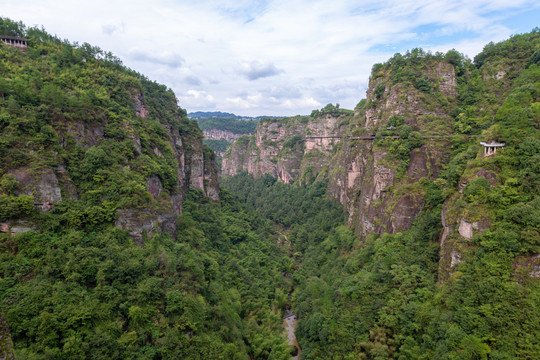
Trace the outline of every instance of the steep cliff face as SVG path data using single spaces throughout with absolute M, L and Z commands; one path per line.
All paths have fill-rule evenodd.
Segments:
M 114 218 L 117 226 L 130 231 L 130 236 L 139 243 L 161 230 L 174 235 L 176 216 L 181 213 L 183 198 L 188 189 L 197 189 L 215 201 L 219 200 L 218 170 L 215 158 L 203 145 L 203 136 L 196 123 L 188 119 L 184 110 L 179 108 L 172 91 L 122 67 L 117 59 L 103 59 L 95 53 L 96 49 L 89 47 L 74 48 L 68 44 L 34 41 L 26 53 L 6 47 L 0 48 L 0 55 L 4 62 L 4 81 L 7 85 L 3 88 L 0 109 L 4 120 L 0 121 L 0 177 L 4 185 L 0 190 L 1 204 L 8 204 L 0 214 L 4 232 L 14 232 L 19 228 L 40 230 L 29 215 L 31 210 L 20 204 L 31 203 L 44 213 L 67 201 L 79 204 L 87 209 L 95 206 L 103 214 L 115 213 L 106 217 L 108 221 Z M 39 87 L 24 72 L 28 66 L 39 70 Z M 57 57 L 42 55 L 63 52 L 65 58 L 58 62 Z
M 347 139 L 330 164 L 329 169 L 329 192 L 345 206 L 349 214 L 349 224 L 355 228 L 358 234 L 365 235 L 374 231 L 392 233 L 407 230 L 420 212 L 424 204 L 426 181 L 436 178 L 442 167 L 448 160 L 450 145 L 446 137 L 451 133 L 453 119 L 447 114 L 450 107 L 456 103 L 457 85 L 455 70 L 452 65 L 441 61 L 432 60 L 415 67 L 417 77 L 425 80 L 422 89 L 407 79 L 395 82 L 395 66 L 375 69 L 370 81 L 365 108 L 365 116 L 355 126 L 360 135 L 362 130 L 377 134 L 373 140 Z
M 435 178 L 448 158 L 449 141 L 446 137 L 451 133 L 453 120 L 447 113 L 456 104 L 457 83 L 454 65 L 438 60 L 416 60 L 420 63 L 414 67 L 415 77 L 424 80 L 415 84 L 409 77 L 396 81 L 396 66 L 392 65 L 376 69 L 372 75 L 367 95 L 367 101 L 353 113 L 343 113 L 337 116 L 314 112 L 315 117 L 297 118 L 260 122 L 255 136 L 242 139 L 233 144 L 223 159 L 223 171 L 224 175 L 232 175 L 245 170 L 257 177 L 267 173 L 285 182 L 297 181 L 301 183 L 317 177 L 327 177 L 329 181 L 328 192 L 345 206 L 349 214 L 349 224 L 363 235 L 373 231 L 394 233 L 408 229 L 423 207 L 426 181 Z M 300 146 L 290 146 L 296 142 Z
M 213 129 L 205 129 L 203 130 L 203 134 L 205 139 L 220 140 L 225 140 L 232 143 L 240 137 L 243 135 L 231 132 L 233 131 L 211 128 Z
M 394 160 L 394 154 L 384 148 L 372 147 L 371 143 L 355 144 L 348 140 L 343 149 L 334 159 L 330 168 L 329 194 L 340 201 L 345 207 L 349 215 L 349 224 L 361 235 L 366 235 L 373 231 L 380 233 L 385 232 L 392 233 L 407 230 L 420 212 L 424 204 L 425 190 L 425 184 L 428 179 L 433 179 L 438 174 L 447 155 L 437 144 L 425 144 L 411 151 L 406 168 L 404 168 L 402 162 Z
M 305 172 L 312 173 L 319 172 L 330 159 L 329 155 L 333 150 L 334 145 L 340 141 L 345 128 L 346 120 L 353 114 L 343 111 L 332 114 L 324 113 L 314 117 L 299 117 L 280 119 L 265 119 L 260 121 L 257 127 L 255 135 L 242 137 L 230 147 L 223 158 L 222 171 L 224 175 L 234 175 L 245 170 L 258 178 L 264 174 L 269 174 L 288 184 L 298 179 L 302 182 L 302 177 Z

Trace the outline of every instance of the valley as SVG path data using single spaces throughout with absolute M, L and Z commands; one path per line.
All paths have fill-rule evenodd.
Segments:
M 0 359 L 292 359 L 536 359 L 540 356 L 540 281 L 540 31 L 536 29 L 487 46 L 472 60 L 455 50 L 435 54 L 416 48 L 373 66 L 366 96 L 351 111 L 331 103 L 304 116 L 240 119 L 230 113 L 187 113 L 170 89 L 123 65 L 120 59 L 90 44 L 69 43 L 38 28 L 0 18 L 2 29 L 26 48 L 0 43 Z

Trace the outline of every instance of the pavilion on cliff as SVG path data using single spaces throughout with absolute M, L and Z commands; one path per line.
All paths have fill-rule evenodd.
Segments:
M 484 146 L 484 156 L 490 156 L 494 155 L 497 151 L 497 148 L 501 148 L 505 146 L 505 143 L 498 143 L 493 141 L 491 142 L 479 142 L 481 143 L 479 144 Z

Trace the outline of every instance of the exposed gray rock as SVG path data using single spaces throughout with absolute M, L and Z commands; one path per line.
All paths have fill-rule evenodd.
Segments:
M 36 229 L 36 228 L 32 226 L 16 225 L 12 225 L 10 228 L 10 232 L 11 234 L 15 234 L 24 233 L 30 231 L 35 231 Z
M 471 223 L 467 222 L 464 218 L 461 218 L 459 226 L 458 231 L 460 235 L 470 240 L 473 236 L 473 229 L 476 224 L 477 227 L 477 223 Z
M 228 130 L 214 129 L 207 129 L 202 131 L 205 139 L 219 140 L 223 139 L 229 142 L 232 142 L 236 140 L 244 134 L 240 134 L 232 133 L 234 132 Z
M 6 233 L 10 235 L 13 235 L 30 231 L 36 231 L 37 229 L 35 224 L 27 221 L 21 220 L 12 221 L 0 223 L 0 233 Z
M 10 173 L 14 174 L 16 179 L 19 183 L 19 185 L 16 191 L 16 195 L 25 195 L 34 197 L 34 203 L 43 211 L 48 211 L 51 207 L 52 203 L 62 201 L 61 189 L 59 185 L 58 179 L 52 169 L 46 169 L 35 171 L 27 167 L 25 167 L 10 171 Z
M 399 199 L 397 203 L 392 212 L 391 221 L 391 231 L 394 232 L 404 231 L 409 229 L 412 223 L 416 218 L 422 209 L 424 203 L 421 196 L 417 195 L 406 194 Z
M 85 148 L 98 145 L 102 141 L 104 137 L 104 127 L 100 125 L 88 125 L 78 122 L 67 124 L 67 133 L 72 136 L 75 141 L 80 145 Z M 62 142 L 65 143 L 65 135 Z
M 485 231 L 489 226 L 489 221 L 475 222 L 471 223 L 464 219 L 466 218 L 461 218 L 458 230 L 459 234 L 464 237 L 470 240 L 473 236 L 475 232 L 481 233 Z
M 158 212 L 151 209 L 146 208 L 142 209 L 117 209 L 117 215 L 118 217 L 115 225 L 125 230 L 129 230 L 129 236 L 133 239 L 135 244 L 143 246 L 144 236 L 151 238 L 159 231 L 164 231 L 174 236 L 176 235 L 175 221 L 176 215 L 170 211 L 166 211 Z
M 135 115 L 140 117 L 145 118 L 147 117 L 149 112 L 145 105 L 143 101 L 143 96 L 138 91 L 137 94 L 131 96 L 131 100 L 132 99 L 134 103 Z
M 452 248 L 451 253 L 451 259 L 450 266 L 452 270 L 460 263 L 462 262 L 461 254 L 454 248 Z
M 514 262 L 513 266 L 514 268 L 514 276 L 521 278 L 525 277 L 538 278 L 540 277 L 540 254 L 534 254 L 528 255 L 518 257 Z
M 158 176 L 151 176 L 147 181 L 147 191 L 151 194 L 153 198 L 158 198 L 161 193 L 163 189 L 163 187 L 160 180 Z

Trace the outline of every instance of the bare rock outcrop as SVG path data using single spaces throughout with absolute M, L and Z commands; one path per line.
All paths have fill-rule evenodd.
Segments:
M 203 134 L 205 139 L 220 140 L 225 140 L 232 143 L 233 142 L 242 136 L 244 135 L 242 134 L 238 134 L 228 130 L 217 129 L 213 128 L 214 129 L 207 129 L 203 130 Z
M 115 225 L 125 230 L 129 230 L 129 235 L 137 245 L 143 245 L 145 238 L 151 238 L 159 231 L 164 231 L 176 237 L 176 226 L 175 222 L 176 218 L 175 214 L 169 211 L 159 211 L 152 209 L 145 208 L 143 209 L 121 209 L 117 210 L 117 218 Z
M 540 278 L 540 254 L 533 254 L 531 255 L 526 255 L 516 258 L 513 264 L 514 272 L 514 276 L 523 281 L 523 277 L 536 278 Z
M 8 171 L 14 175 L 18 183 L 17 191 L 15 191 L 16 195 L 24 195 L 34 197 L 34 204 L 43 211 L 48 211 L 54 202 L 62 202 L 62 190 L 59 184 L 58 179 L 52 169 L 48 168 L 40 170 L 34 170 L 28 167 Z
M 454 66 L 443 61 L 429 60 L 421 67 L 421 75 L 430 85 L 429 92 L 418 88 L 409 81 L 395 83 L 391 70 L 380 71 L 370 80 L 365 108 L 345 116 L 320 115 L 308 118 L 294 118 L 259 122 L 255 136 L 241 138 L 232 145 L 224 156 L 222 169 L 224 175 L 233 175 L 241 171 L 247 171 L 256 177 L 269 174 L 284 182 L 296 181 L 303 183 L 309 175 L 323 174 L 329 179 L 328 193 L 343 204 L 349 215 L 348 223 L 361 237 L 373 231 L 390 233 L 407 230 L 420 212 L 424 205 L 424 190 L 418 185 L 423 179 L 435 179 L 449 157 L 449 142 L 443 138 L 431 138 L 432 123 L 436 123 L 438 135 L 451 133 L 453 120 L 448 114 L 449 104 L 457 102 L 457 82 Z M 421 147 L 417 145 L 410 151 L 407 162 L 396 157 L 396 151 L 406 138 L 402 140 L 379 142 L 367 135 L 377 133 L 382 134 L 393 127 L 388 125 L 390 118 L 398 115 L 402 125 L 417 133 L 417 137 L 423 138 Z M 397 129 L 392 135 L 394 140 L 399 134 Z
M 253 136 L 244 136 L 238 139 L 229 149 L 223 157 L 222 170 L 223 175 L 234 175 L 240 172 L 245 171 L 257 177 L 267 174 L 277 177 L 279 181 L 288 183 L 297 179 L 308 167 L 313 168 L 316 173 L 329 162 L 332 149 L 341 139 L 344 128 L 340 126 L 341 118 L 329 115 L 323 115 L 314 118 L 300 117 L 285 119 L 268 119 L 260 121 Z

